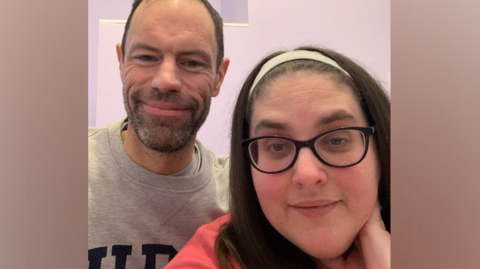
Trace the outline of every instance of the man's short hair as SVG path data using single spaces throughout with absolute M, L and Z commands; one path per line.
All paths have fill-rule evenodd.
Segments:
M 224 48 L 223 25 L 223 21 L 221 17 L 215 9 L 211 5 L 208 0 L 197 0 L 202 2 L 208 11 L 212 19 L 214 26 L 215 36 L 217 44 L 217 59 L 216 61 L 217 67 L 216 66 L 217 73 L 224 56 Z M 123 62 L 125 55 L 125 47 L 126 39 L 132 18 L 135 11 L 142 2 L 147 2 L 153 0 L 134 0 L 131 11 L 127 20 L 125 27 L 121 45 L 122 57 Z

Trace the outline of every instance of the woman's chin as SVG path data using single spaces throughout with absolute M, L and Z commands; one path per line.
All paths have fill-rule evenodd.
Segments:
M 326 244 L 319 246 L 318 245 L 314 246 L 305 246 L 302 250 L 311 256 L 319 260 L 326 259 L 332 259 L 347 255 L 351 250 L 351 248 L 353 244 L 353 240 L 340 244 Z

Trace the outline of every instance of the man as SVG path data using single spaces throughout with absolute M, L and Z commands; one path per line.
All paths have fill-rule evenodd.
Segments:
M 122 43 L 116 46 L 127 117 L 104 128 L 89 128 L 89 268 L 162 268 L 172 259 L 194 233 L 198 227 L 213 220 L 226 213 L 229 161 L 228 157 L 216 157 L 196 139 L 196 133 L 205 120 L 209 111 L 211 98 L 218 94 L 230 61 L 223 57 L 223 24 L 221 18 L 206 0 L 136 0 L 126 24 Z

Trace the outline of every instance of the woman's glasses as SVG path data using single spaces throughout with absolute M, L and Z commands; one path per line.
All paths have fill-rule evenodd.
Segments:
M 321 162 L 332 167 L 340 168 L 353 166 L 361 162 L 367 153 L 369 142 L 369 138 L 375 131 L 375 126 L 370 127 L 348 127 L 332 130 L 321 134 L 307 141 L 297 141 L 292 139 L 276 136 L 266 136 L 243 140 L 242 145 L 247 151 L 250 161 L 256 169 L 261 172 L 271 174 L 283 172 L 293 166 L 302 147 L 309 147 Z

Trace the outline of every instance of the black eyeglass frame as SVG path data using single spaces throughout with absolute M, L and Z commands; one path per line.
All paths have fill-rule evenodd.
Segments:
M 375 126 L 370 127 L 345 127 L 331 130 L 318 135 L 311 139 L 306 141 L 299 141 L 292 139 L 279 136 L 265 136 L 242 140 L 242 146 L 246 152 L 247 155 L 250 162 L 254 168 L 263 173 L 269 174 L 273 174 L 280 173 L 287 170 L 292 167 L 295 163 L 298 157 L 300 149 L 304 147 L 309 147 L 317 158 L 323 163 L 331 167 L 340 168 L 344 168 L 353 166 L 361 162 L 365 157 L 367 153 L 369 146 L 369 137 L 377 131 Z M 362 132 L 365 138 L 365 149 L 363 154 L 361 158 L 356 162 L 352 164 L 346 165 L 334 165 L 327 162 L 320 156 L 315 148 L 315 141 L 321 137 L 330 133 L 335 132 L 341 130 L 356 130 Z M 249 149 L 250 144 L 255 141 L 264 138 L 279 138 L 287 140 L 291 142 L 295 145 L 296 152 L 294 157 L 290 165 L 283 169 L 278 171 L 271 172 L 263 171 L 253 162 Z

